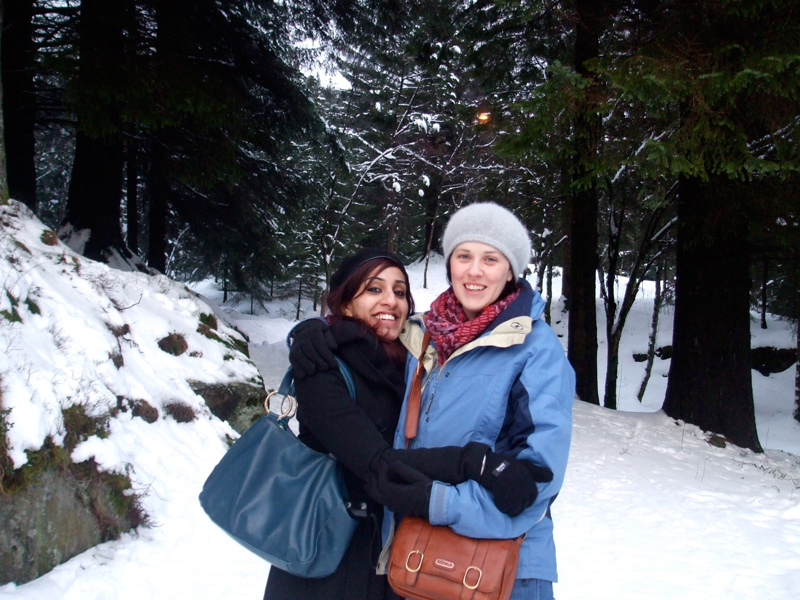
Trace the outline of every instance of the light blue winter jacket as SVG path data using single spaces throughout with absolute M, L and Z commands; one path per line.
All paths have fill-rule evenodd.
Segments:
M 511 518 L 497 509 L 489 492 L 472 480 L 455 486 L 434 481 L 430 503 L 430 522 L 439 525 L 447 525 L 460 534 L 483 538 L 509 538 L 528 533 L 521 549 L 517 578 L 557 581 L 556 558 L 550 507 L 562 485 L 570 448 L 575 377 L 561 344 L 547 323 L 540 319 L 545 305 L 541 295 L 522 279 L 522 292 L 481 336 L 460 348 L 439 368 L 432 343 L 425 356 L 426 375 L 423 384 L 418 433 L 409 447 L 434 447 L 465 444 L 471 441 L 486 443 L 499 452 L 512 454 L 549 468 L 555 474 L 552 482 L 539 484 L 538 500 L 519 516 Z M 406 370 L 408 392 L 422 344 L 423 328 L 421 314 L 411 318 L 400 336 L 409 353 Z M 404 402 L 394 442 L 396 448 L 405 447 L 404 430 L 406 406 Z

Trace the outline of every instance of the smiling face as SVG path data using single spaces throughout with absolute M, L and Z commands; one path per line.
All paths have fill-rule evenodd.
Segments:
M 408 291 L 404 275 L 398 267 L 387 267 L 382 270 L 374 272 L 368 277 L 352 300 L 343 307 L 343 315 L 358 319 L 370 326 L 382 340 L 392 341 L 397 338 L 405 323 L 409 311 L 408 298 Z
M 487 306 L 495 302 L 500 296 L 507 282 L 512 281 L 513 277 L 509 262 L 501 252 L 492 246 L 478 242 L 467 242 L 457 245 L 449 259 L 451 284 L 455 294 L 469 320 L 474 319 Z

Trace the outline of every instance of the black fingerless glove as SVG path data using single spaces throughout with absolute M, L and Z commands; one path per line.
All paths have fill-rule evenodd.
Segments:
M 416 516 L 428 519 L 430 498 L 433 481 L 424 474 L 401 462 L 386 463 L 382 462 L 379 466 L 377 472 L 373 472 L 366 478 L 365 489 L 372 499 L 396 513 Z
M 295 379 L 303 379 L 316 373 L 338 368 L 338 364 L 333 352 L 338 349 L 338 345 L 328 324 L 324 320 L 315 318 L 301 322 L 292 331 L 292 341 L 289 353 L 289 359 Z
M 552 480 L 552 472 L 547 468 L 538 466 L 526 460 L 495 453 L 490 451 L 486 455 L 486 459 L 481 472 L 476 480 L 491 493 L 496 506 L 502 512 L 512 517 L 519 515 L 536 501 L 538 494 L 537 482 L 548 482 Z

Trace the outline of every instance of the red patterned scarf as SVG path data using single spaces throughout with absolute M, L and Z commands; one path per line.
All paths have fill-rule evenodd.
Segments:
M 426 328 L 431 332 L 433 341 L 436 347 L 439 366 L 443 364 L 457 349 L 473 340 L 483 333 L 502 311 L 506 309 L 517 297 L 521 291 L 518 286 L 517 289 L 504 298 L 484 308 L 481 313 L 472 320 L 468 320 L 461 305 L 456 298 L 453 289 L 449 288 L 433 301 L 430 311 L 425 314 L 424 319 Z

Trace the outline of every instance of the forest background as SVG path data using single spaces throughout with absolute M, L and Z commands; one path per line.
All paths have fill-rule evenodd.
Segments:
M 0 202 L 10 197 L 24 202 L 75 251 L 118 268 L 161 272 L 184 282 L 216 277 L 227 294 L 245 295 L 253 304 L 283 297 L 320 301 L 333 265 L 347 252 L 364 245 L 387 247 L 412 263 L 438 249 L 442 227 L 455 209 L 469 202 L 491 199 L 519 214 L 533 236 L 538 280 L 548 286 L 555 266 L 563 270 L 562 291 L 569 311 L 568 354 L 577 374 L 577 394 L 584 401 L 615 409 L 619 340 L 635 295 L 645 278 L 657 282 L 657 302 L 674 304 L 673 343 L 669 350 L 649 345 L 648 366 L 657 352 L 672 352 L 664 412 L 756 451 L 761 449 L 755 426 L 751 375 L 750 318 L 769 313 L 797 322 L 800 311 L 800 105 L 800 0 L 469 1 L 267 0 L 1 0 L 3 148 L 0 152 Z M 605 304 L 607 368 L 604 386 L 598 386 L 596 289 Z M 323 85 L 320 67 L 347 84 Z M 630 281 L 620 292 L 615 283 L 621 275 Z M 800 378 L 795 417 L 800 421 Z

